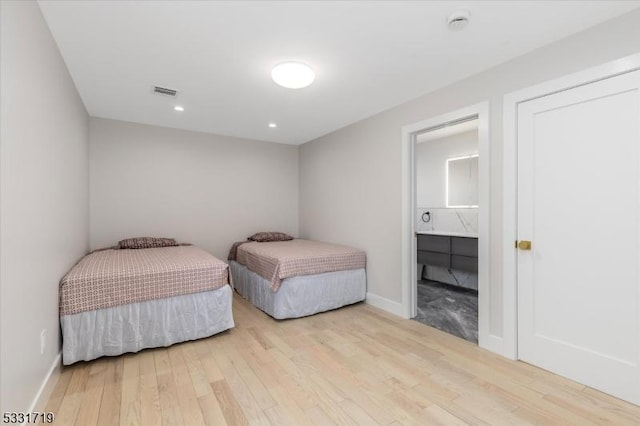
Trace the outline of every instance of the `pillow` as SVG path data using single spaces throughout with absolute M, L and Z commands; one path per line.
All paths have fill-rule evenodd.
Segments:
M 175 239 L 169 238 L 143 237 L 138 237 L 136 238 L 132 238 L 126 239 L 119 241 L 118 246 L 121 249 L 138 249 L 153 248 L 174 246 L 178 246 Z
M 249 237 L 248 236 L 248 240 L 259 242 L 285 241 L 291 240 L 295 239 L 293 237 L 287 234 L 279 232 L 259 232 Z

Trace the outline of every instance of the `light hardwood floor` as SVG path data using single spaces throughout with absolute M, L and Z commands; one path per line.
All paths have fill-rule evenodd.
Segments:
M 473 344 L 410 320 L 404 320 L 364 304 L 356 305 L 302 319 L 275 321 L 235 295 L 234 308 L 236 328 L 209 338 L 121 356 L 80 363 L 64 368 L 45 410 L 56 412 L 56 425 L 225 425 L 261 424 L 268 425 L 322 425 L 339 424 L 360 425 L 441 424 L 445 425 L 604 424 L 640 424 L 640 408 L 526 364 L 507 360 L 479 348 Z

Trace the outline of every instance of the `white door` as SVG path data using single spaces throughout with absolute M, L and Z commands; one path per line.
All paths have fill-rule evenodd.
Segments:
M 521 103 L 518 108 L 517 146 L 518 158 L 518 239 L 531 241 L 531 249 L 518 249 L 518 357 L 522 360 L 640 405 L 640 167 L 640 70 Z

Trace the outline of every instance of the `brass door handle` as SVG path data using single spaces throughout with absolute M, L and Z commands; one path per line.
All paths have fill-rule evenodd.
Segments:
M 531 250 L 532 243 L 530 242 L 532 241 L 525 240 L 521 240 L 517 242 L 516 243 L 516 247 L 521 250 Z

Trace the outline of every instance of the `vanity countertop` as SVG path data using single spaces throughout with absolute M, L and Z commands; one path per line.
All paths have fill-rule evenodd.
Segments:
M 451 236 L 459 237 L 474 238 L 478 238 L 478 234 L 459 232 L 455 232 L 435 231 L 417 231 L 417 234 L 430 235 Z

